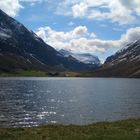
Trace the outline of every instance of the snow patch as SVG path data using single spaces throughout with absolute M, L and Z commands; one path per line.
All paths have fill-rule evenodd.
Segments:
M 0 38 L 7 39 L 7 38 L 11 38 L 11 36 L 5 33 L 1 32 L 0 33 Z

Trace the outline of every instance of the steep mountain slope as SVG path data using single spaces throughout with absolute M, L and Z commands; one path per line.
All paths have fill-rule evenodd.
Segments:
M 89 53 L 73 53 L 73 52 L 62 49 L 58 51 L 65 57 L 67 57 L 71 56 L 81 62 L 86 64 L 97 65 L 97 66 L 100 65 L 100 61 L 98 57 L 93 55 Z
M 76 60 L 71 57 L 67 57 L 67 58 L 62 55 L 53 48 L 45 43 L 44 42 L 44 41 L 31 31 L 30 31 L 23 25 L 12 18 L 10 17 L 2 11 L 0 9 L 0 71 L 10 71 L 20 69 L 26 70 L 27 69 L 35 69 L 44 70 L 48 69 L 61 70 L 75 70 L 73 71 L 80 70 L 84 70 L 90 68 L 86 65 Z
M 118 64 L 122 62 L 127 62 L 125 63 L 132 62 L 140 61 L 140 40 L 136 40 L 136 41 L 129 44 L 125 47 L 119 51 L 115 54 L 107 58 L 105 62 L 106 66 L 107 64 L 109 65 L 113 65 Z
M 116 77 L 140 77 L 140 40 L 137 40 L 129 44 L 121 50 L 116 53 L 113 55 L 107 58 L 103 66 L 98 70 L 94 72 L 93 71 L 93 76 L 99 76 Z

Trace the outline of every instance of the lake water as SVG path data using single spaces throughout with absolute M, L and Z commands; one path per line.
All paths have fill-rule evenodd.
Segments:
M 53 123 L 66 124 L 79 124 L 77 125 L 89 124 L 102 121 L 111 121 L 130 118 L 135 118 L 140 117 L 140 79 L 126 79 L 104 78 L 0 78 L 0 127 L 24 127 L 35 126 Z

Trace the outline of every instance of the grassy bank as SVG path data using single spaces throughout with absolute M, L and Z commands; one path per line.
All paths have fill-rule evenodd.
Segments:
M 14 72 L 0 72 L 0 77 L 14 77 L 12 76 L 19 77 L 25 77 L 23 76 L 32 77 L 48 77 L 48 72 L 38 71 L 18 71 Z
M 63 72 L 51 72 L 39 71 L 35 71 L 31 70 L 33 71 L 25 70 L 27 71 L 22 71 L 8 72 L 0 72 L 0 77 L 78 77 L 79 73 L 75 72 L 71 72 L 67 71 Z
M 140 119 L 120 121 L 114 122 L 108 123 L 110 122 L 98 123 L 92 125 L 82 126 L 77 126 L 71 125 L 67 126 L 59 125 L 49 125 L 40 127 L 30 128 L 16 128 L 0 129 L 0 140 L 140 140 Z

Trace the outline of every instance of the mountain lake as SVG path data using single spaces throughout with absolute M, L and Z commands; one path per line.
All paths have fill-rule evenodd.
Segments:
M 26 78 L 22 77 L 22 78 L 9 77 L 7 78 L 0 78 L 0 127 L 27 127 L 57 123 L 58 124 L 64 124 L 66 125 L 71 124 L 82 125 L 91 124 L 96 122 L 109 121 L 121 120 L 131 118 L 136 118 L 140 117 L 140 79 L 116 78 Z

